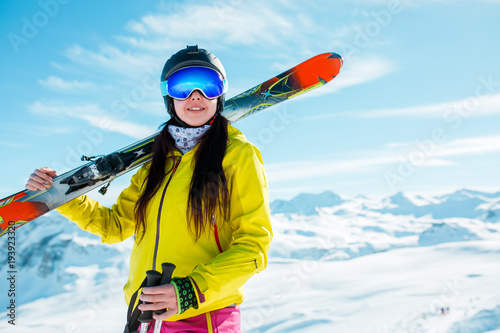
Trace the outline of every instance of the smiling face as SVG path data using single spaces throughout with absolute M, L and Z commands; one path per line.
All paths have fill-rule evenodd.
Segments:
M 180 119 L 187 124 L 194 127 L 201 126 L 205 124 L 215 115 L 217 107 L 217 98 L 212 99 L 208 99 L 203 96 L 198 90 L 194 90 L 189 97 L 184 100 L 173 99 L 175 112 Z

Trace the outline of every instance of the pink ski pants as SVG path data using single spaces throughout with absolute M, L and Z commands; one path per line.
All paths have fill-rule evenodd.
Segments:
M 163 321 L 161 331 L 161 333 L 241 333 L 240 310 L 239 306 L 232 306 L 203 314 L 193 317 L 178 321 Z M 152 324 L 149 329 L 148 333 L 153 333 L 154 328 L 154 324 Z

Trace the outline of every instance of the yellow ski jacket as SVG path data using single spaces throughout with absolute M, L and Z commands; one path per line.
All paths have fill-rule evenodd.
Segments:
M 243 284 L 254 274 L 263 270 L 267 264 L 267 254 L 272 237 L 267 182 L 262 158 L 258 149 L 246 139 L 240 131 L 229 125 L 228 130 L 229 137 L 223 167 L 228 182 L 229 196 L 229 209 L 228 220 L 224 221 L 220 215 L 213 216 L 210 226 L 197 242 L 188 228 L 186 216 L 189 188 L 194 169 L 194 154 L 197 147 L 183 155 L 177 151 L 174 160 L 168 159 L 166 167 L 167 174 L 163 183 L 149 204 L 144 237 L 140 243 L 136 240 L 131 254 L 129 277 L 124 289 L 127 304 L 144 279 L 148 270 L 155 269 L 161 272 L 161 263 L 168 262 L 176 265 L 173 277 L 190 277 L 195 283 L 198 289 L 198 309 L 191 308 L 182 314 L 173 316 L 167 320 L 179 320 L 242 302 L 244 297 Z M 101 237 L 103 243 L 112 243 L 121 242 L 135 233 L 134 207 L 140 195 L 142 186 L 148 174 L 149 164 L 145 164 L 132 178 L 130 186 L 121 193 L 116 203 L 110 209 L 85 196 L 80 197 L 56 209 L 63 215 L 74 222 L 81 228 Z M 177 162 L 179 163 L 173 175 L 171 169 Z

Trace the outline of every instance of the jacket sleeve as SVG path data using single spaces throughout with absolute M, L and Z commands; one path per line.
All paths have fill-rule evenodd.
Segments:
M 245 144 L 238 153 L 237 161 L 232 165 L 228 182 L 230 194 L 229 222 L 233 229 L 233 237 L 228 249 L 221 253 L 207 264 L 198 264 L 190 275 L 205 298 L 205 305 L 224 297 L 240 288 L 251 276 L 263 270 L 267 264 L 267 254 L 272 238 L 267 182 L 264 167 L 260 153 L 252 144 Z
M 134 208 L 139 196 L 142 184 L 148 171 L 146 165 L 141 168 L 131 179 L 131 185 L 122 192 L 118 198 L 117 203 L 113 205 L 111 209 L 102 205 L 86 196 L 81 196 L 57 208 L 57 211 L 67 218 L 76 223 L 81 229 L 100 236 L 103 243 L 115 243 L 120 242 L 131 236 L 135 233 L 135 229 Z

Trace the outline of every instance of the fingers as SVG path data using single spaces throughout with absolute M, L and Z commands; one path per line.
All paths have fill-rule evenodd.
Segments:
M 161 314 L 153 314 L 153 319 L 158 320 L 163 320 L 168 318 L 175 314 L 177 314 L 178 310 L 178 306 L 176 304 L 172 306 L 167 306 L 167 303 L 159 302 L 161 303 L 147 304 L 142 304 L 138 306 L 139 310 L 144 311 L 152 311 L 163 310 L 167 309 L 167 311 Z
M 46 174 L 51 177 L 55 177 L 57 176 L 57 172 L 51 168 L 49 167 L 44 167 L 42 168 L 36 170 L 38 170 L 45 174 Z
M 175 300 L 175 298 L 170 297 L 166 295 L 147 295 L 141 294 L 140 297 L 139 297 L 141 301 L 150 303 L 167 302 Z
M 170 284 L 156 287 L 151 287 L 143 288 L 143 293 L 139 297 L 140 300 L 144 302 L 155 303 L 166 303 L 167 307 L 173 306 L 177 304 L 177 298 L 174 286 Z
M 142 291 L 142 295 L 166 295 L 175 296 L 175 287 L 171 284 L 166 284 L 162 285 L 153 287 L 144 287 Z
M 159 302 L 155 303 L 145 304 L 140 304 L 138 308 L 139 310 L 144 311 L 152 311 L 163 310 L 167 308 L 169 308 L 168 304 L 164 302 Z
M 57 175 L 56 171 L 50 168 L 46 167 L 44 168 L 36 169 L 30 176 L 25 188 L 32 191 L 39 190 L 45 190 L 51 187 L 53 182 L 53 178 L 51 177 L 56 177 Z
M 174 315 L 178 312 L 177 306 L 174 308 L 168 308 L 168 309 L 165 313 L 158 315 L 154 314 L 153 317 L 153 319 L 158 320 L 163 320 L 168 318 Z
M 49 181 L 45 180 L 34 174 L 32 174 L 29 179 L 26 185 L 26 189 L 34 191 L 37 190 L 45 190 L 51 187 L 52 183 Z
M 52 177 L 56 176 L 56 171 L 50 168 L 46 167 L 44 168 L 36 169 L 33 174 L 43 179 L 52 183 L 53 182 L 53 178 Z
M 168 318 L 173 314 L 177 313 L 177 298 L 175 288 L 172 284 L 166 284 L 161 286 L 153 287 L 147 287 L 143 288 L 143 293 L 138 297 L 141 301 L 150 303 L 152 304 L 140 304 L 138 308 L 142 311 L 152 311 L 157 310 L 168 309 L 169 316 L 164 317 L 165 313 L 158 316 L 162 316 L 162 318 Z

